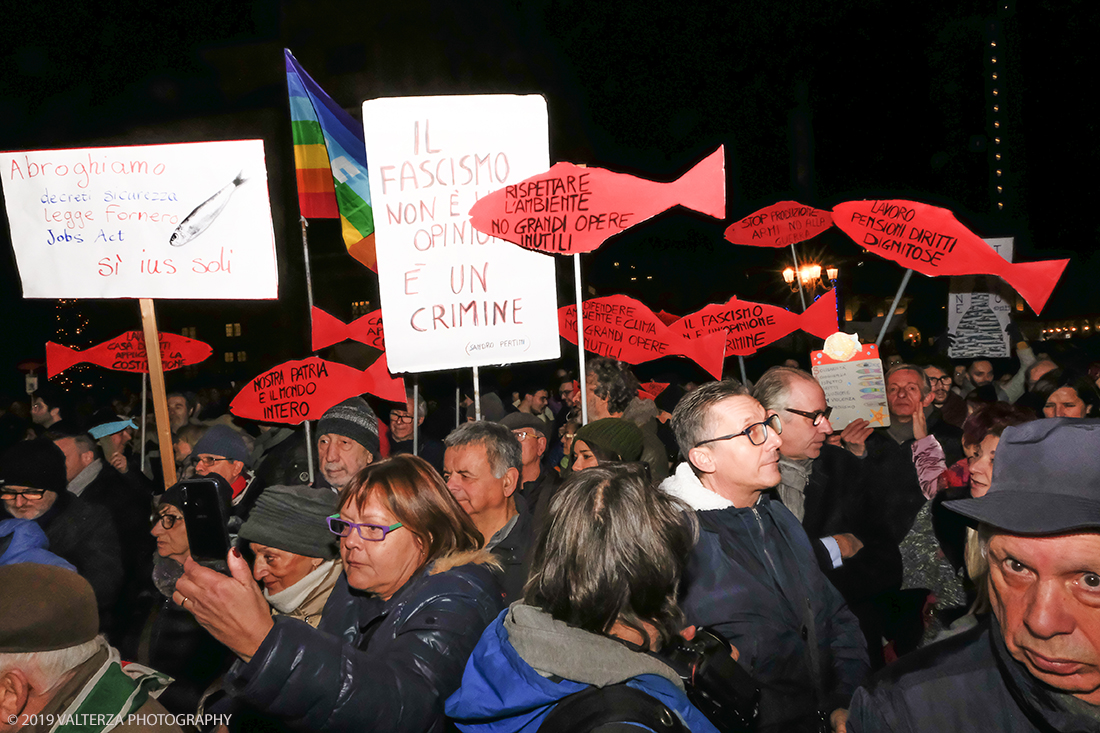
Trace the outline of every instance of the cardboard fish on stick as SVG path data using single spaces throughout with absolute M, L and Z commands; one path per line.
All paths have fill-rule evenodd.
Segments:
M 547 172 L 495 191 L 475 203 L 470 212 L 472 226 L 482 232 L 535 251 L 564 255 L 593 251 L 609 238 L 678 204 L 721 220 L 725 215 L 724 146 L 719 148 L 676 181 L 661 183 L 599 168 L 582 168 L 570 163 L 558 163 Z
M 403 380 L 390 375 L 384 353 L 371 367 L 364 371 L 316 357 L 286 362 L 267 371 L 252 380 L 235 396 L 230 405 L 230 412 L 238 417 L 268 422 L 298 424 L 305 420 L 317 420 L 329 408 L 349 398 L 368 393 L 389 401 L 404 402 L 406 398 Z
M 80 363 L 89 363 L 113 370 L 148 374 L 149 368 L 143 331 L 128 331 L 115 338 L 85 350 L 81 351 L 52 342 L 46 342 L 47 378 L 52 378 L 70 367 Z M 159 338 L 163 370 L 167 371 L 202 362 L 212 354 L 212 347 L 206 343 L 171 333 L 161 332 Z
M 794 201 L 784 201 L 759 210 L 730 225 L 725 232 L 725 238 L 735 244 L 778 248 L 808 240 L 825 231 L 832 226 L 832 213 L 801 204 Z
M 747 356 L 799 329 L 825 339 L 837 330 L 836 293 L 834 288 L 821 296 L 803 314 L 796 314 L 778 306 L 755 303 L 734 298 L 724 304 L 713 304 L 682 318 L 670 326 L 670 330 L 690 339 L 705 338 L 716 332 L 726 332 L 725 354 Z
M 312 350 L 317 351 L 328 346 L 347 340 L 353 340 L 384 351 L 384 337 L 381 310 L 375 310 L 349 323 L 345 323 L 326 312 L 314 306 L 311 313 L 312 329 Z
M 603 356 L 609 356 L 634 365 L 667 356 L 682 356 L 692 360 L 717 379 L 721 378 L 724 355 L 723 350 L 724 336 L 705 337 L 692 341 L 674 333 L 643 303 L 623 295 L 614 295 L 584 301 L 583 310 L 585 349 Z M 559 309 L 559 333 L 571 343 L 577 344 L 576 304 Z
M 928 276 L 989 274 L 1001 277 L 1023 297 L 1037 314 L 1041 312 L 1069 260 L 1051 260 L 1029 263 L 1009 263 L 977 235 L 968 229 L 947 209 L 907 200 L 868 200 L 840 203 L 833 208 L 834 223 L 858 244 L 873 253 Z

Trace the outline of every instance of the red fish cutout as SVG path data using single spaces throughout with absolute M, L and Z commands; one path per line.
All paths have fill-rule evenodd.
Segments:
M 585 350 L 632 364 L 637 364 L 668 356 L 682 356 L 692 360 L 717 379 L 721 378 L 723 359 L 723 338 L 717 336 L 691 341 L 671 332 L 649 308 L 635 299 L 622 295 L 612 295 L 583 302 Z M 576 304 L 559 308 L 559 330 L 561 335 L 573 344 L 577 343 Z
M 90 363 L 113 370 L 147 374 L 149 370 L 144 335 L 143 331 L 128 331 L 115 338 L 85 350 L 80 351 L 52 342 L 46 342 L 47 375 L 49 379 L 70 367 L 80 363 Z M 160 332 L 159 339 L 163 369 L 167 371 L 202 362 L 212 354 L 212 348 L 209 344 L 175 334 Z
M 725 218 L 725 190 L 724 147 L 720 147 L 675 182 L 661 183 L 599 168 L 582 168 L 570 163 L 558 163 L 547 172 L 495 191 L 476 202 L 470 210 L 471 225 L 482 232 L 536 251 L 563 255 L 593 251 L 609 238 L 678 204 L 718 219 Z
M 1069 260 L 1051 260 L 1029 263 L 1009 263 L 979 237 L 961 224 L 949 210 L 909 200 L 868 200 L 841 203 L 833 208 L 834 223 L 859 245 L 871 252 L 928 276 L 989 274 L 1001 277 L 1023 297 L 1037 314 L 1042 310 Z
M 312 327 L 312 350 L 316 351 L 344 340 L 354 340 L 384 351 L 384 339 L 381 310 L 375 310 L 349 323 L 345 323 L 326 312 L 314 306 L 311 313 Z
M 641 383 L 638 392 L 639 399 L 655 400 L 671 383 L 651 382 Z
M 266 422 L 298 424 L 305 420 L 317 420 L 329 408 L 349 398 L 368 393 L 389 401 L 404 402 L 406 397 L 403 379 L 391 377 L 384 354 L 365 371 L 313 356 L 306 359 L 286 362 L 267 371 L 252 380 L 235 396 L 230 405 L 230 412 L 238 417 Z
M 730 225 L 725 232 L 725 238 L 735 244 L 778 248 L 808 240 L 827 230 L 832 224 L 832 213 L 791 201 L 784 201 L 759 210 Z
M 670 330 L 691 339 L 704 338 L 716 332 L 726 332 L 725 354 L 747 356 L 799 329 L 825 339 L 838 330 L 836 293 L 834 289 L 819 297 L 803 314 L 796 314 L 778 306 L 755 303 L 734 298 L 724 304 L 713 304 L 682 318 L 671 326 Z

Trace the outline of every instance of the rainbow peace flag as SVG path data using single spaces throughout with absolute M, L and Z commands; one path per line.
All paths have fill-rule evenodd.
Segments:
M 284 49 L 285 55 L 300 212 L 304 218 L 340 218 L 343 236 L 349 254 L 372 270 L 377 270 L 374 241 L 374 227 L 362 125 L 336 104 L 301 67 L 288 49 Z

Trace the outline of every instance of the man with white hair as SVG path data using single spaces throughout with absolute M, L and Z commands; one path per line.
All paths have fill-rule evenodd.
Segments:
M 1005 429 L 998 445 L 990 489 L 982 498 L 951 501 L 944 505 L 978 523 L 979 544 L 989 567 L 987 585 L 992 611 L 973 628 L 903 658 L 855 693 L 849 726 L 858 733 L 882 731 L 980 731 L 1006 733 L 1100 730 L 1100 493 L 1100 420 L 1056 418 L 1034 421 Z
M 170 682 L 169 678 L 139 665 L 120 666 L 118 653 L 98 634 L 99 622 L 94 592 L 88 582 L 72 571 L 53 566 L 25 563 L 0 567 L 0 663 L 0 733 L 23 729 L 94 732 L 111 730 L 118 731 L 181 732 L 181 728 L 154 698 Z

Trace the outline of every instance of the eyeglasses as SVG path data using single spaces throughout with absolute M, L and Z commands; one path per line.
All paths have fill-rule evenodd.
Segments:
M 953 381 L 951 376 L 947 375 L 940 377 L 935 377 L 929 376 L 928 378 L 930 382 L 934 384 L 938 382 L 942 383 L 946 385 L 950 385 Z
M 412 416 L 406 413 L 390 412 L 390 422 L 399 422 L 403 423 L 412 421 Z
M 153 527 L 156 527 L 158 524 L 166 530 L 171 530 L 178 521 L 182 520 L 182 517 L 174 514 L 165 513 L 154 516 L 153 523 Z
M 517 430 L 512 432 L 519 442 L 525 440 L 529 437 L 537 437 L 537 433 L 533 430 Z
M 208 467 L 212 467 L 215 463 L 223 461 L 228 461 L 229 459 L 225 457 L 218 457 L 206 455 L 196 457 L 196 463 Z
M 20 496 L 27 500 L 32 501 L 41 499 L 45 492 L 42 490 L 32 490 L 16 492 L 17 491 L 4 490 L 0 490 L 0 499 L 11 501 L 13 501 Z
M 807 412 L 787 407 L 785 410 L 794 414 L 802 416 L 810 420 L 815 427 L 820 425 L 823 421 L 829 419 L 833 409 L 830 405 L 824 410 L 820 410 L 812 412 Z
M 338 514 L 326 518 L 330 532 L 341 537 L 349 537 L 354 527 L 362 539 L 374 542 L 382 541 L 391 532 L 403 526 L 400 522 L 387 526 L 364 523 L 356 523 L 341 519 Z
M 730 434 L 698 442 L 694 447 L 700 447 L 709 443 L 728 440 L 742 436 L 747 437 L 752 445 L 756 446 L 763 445 L 769 437 L 768 429 L 774 430 L 777 435 L 782 434 L 782 424 L 777 414 L 772 414 L 763 421 L 749 425 L 739 433 Z

